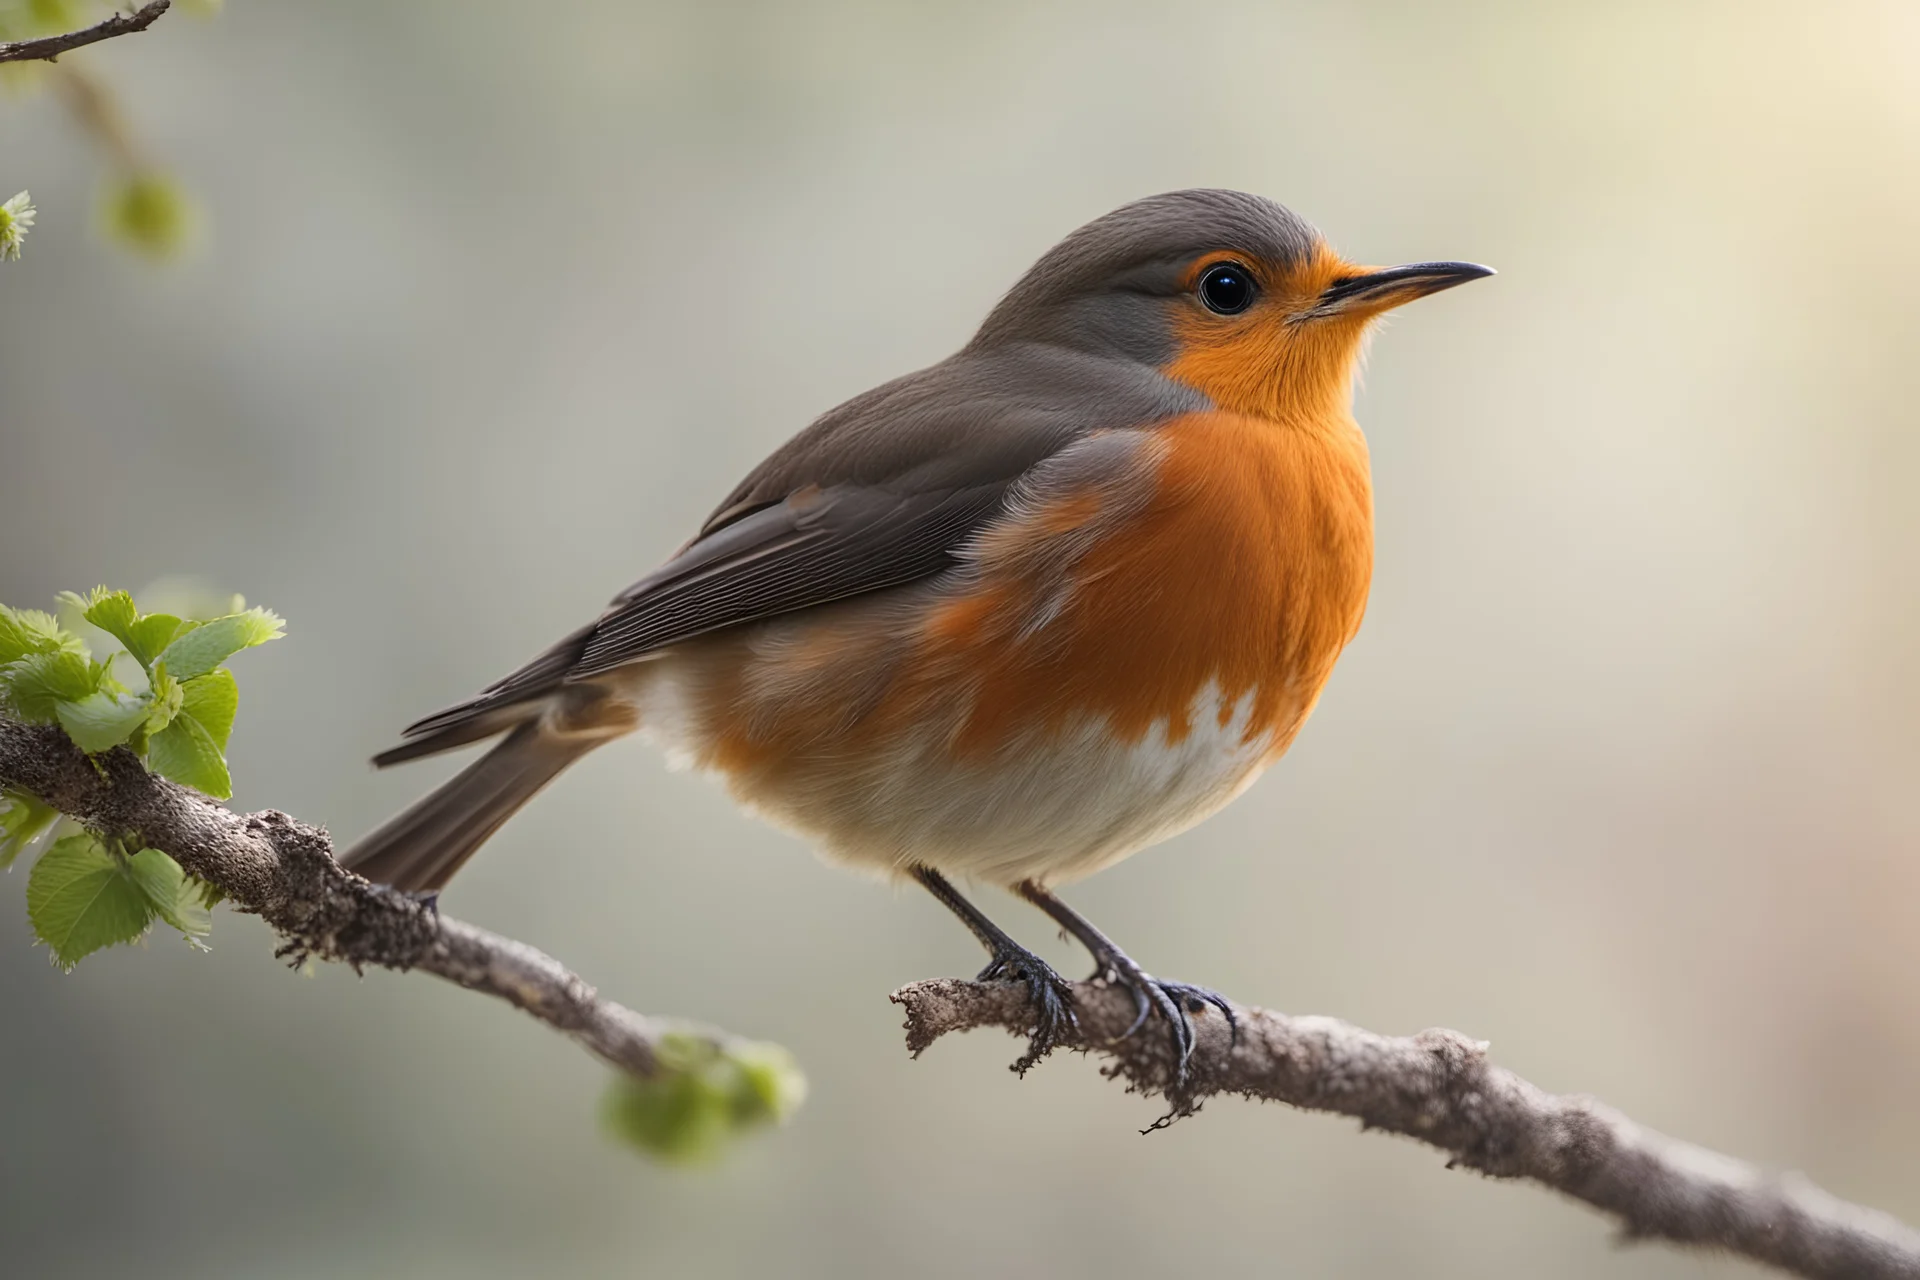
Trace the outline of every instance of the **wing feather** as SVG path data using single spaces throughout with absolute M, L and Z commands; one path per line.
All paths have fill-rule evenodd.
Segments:
M 668 562 L 615 597 L 605 612 L 476 697 L 408 727 L 406 744 L 377 759 L 409 759 L 492 732 L 504 708 L 546 697 L 569 683 L 589 679 L 710 632 L 926 578 L 951 566 L 968 539 L 994 519 L 1023 475 L 1089 432 L 1120 425 L 1145 426 L 1201 406 L 1205 398 L 1148 368 L 1058 348 L 1034 346 L 962 354 L 865 394 L 829 413 L 768 458 L 723 501 L 695 539 Z
M 947 566 L 958 543 L 1002 504 L 1004 483 L 959 490 L 904 494 L 856 488 L 805 496 L 746 517 L 725 531 L 739 531 L 745 546 L 690 573 L 675 573 L 632 588 L 602 617 L 567 679 L 589 678 L 673 644 L 716 630 L 916 580 Z M 745 541 L 764 530 L 765 540 Z

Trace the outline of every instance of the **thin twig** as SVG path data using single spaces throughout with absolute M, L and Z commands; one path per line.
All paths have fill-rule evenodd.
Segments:
M 27 726 L 0 716 L 0 786 L 27 792 L 97 832 L 165 852 L 190 873 L 221 889 L 234 906 L 258 915 L 286 939 L 280 953 L 298 962 L 310 956 L 351 965 L 420 970 L 504 1000 L 568 1035 L 606 1063 L 643 1079 L 660 1073 L 658 1049 L 666 1035 L 693 1037 L 721 1050 L 736 1042 L 722 1032 L 692 1024 L 644 1016 L 598 996 L 593 987 L 542 951 L 448 917 L 407 896 L 374 885 L 335 862 L 327 832 L 270 810 L 241 816 L 176 783 L 154 776 L 124 747 L 89 760 L 57 726 Z
M 1815 1280 L 1915 1280 L 1920 1277 L 1920 1234 L 1892 1217 L 1836 1199 L 1797 1175 L 1770 1175 L 1740 1161 L 1661 1135 L 1589 1097 L 1552 1095 L 1486 1059 L 1486 1045 L 1450 1030 L 1432 1029 L 1411 1037 L 1383 1036 L 1328 1017 L 1288 1015 L 1234 1004 L 1239 1034 L 1231 1038 L 1223 1018 L 1205 1009 L 1194 1016 L 1198 1040 L 1187 1085 L 1171 1090 L 1171 1039 L 1151 1025 L 1118 1040 L 1135 1018 L 1133 998 L 1124 989 L 1103 983 L 1078 983 L 1072 989 L 1079 1026 L 1065 1046 L 1109 1059 L 1104 1071 L 1140 1093 L 1168 1098 L 1173 1110 L 1153 1127 L 1196 1110 L 1209 1095 L 1234 1094 L 1358 1118 L 1364 1127 L 1405 1135 L 1449 1153 L 1449 1163 L 1496 1177 L 1531 1180 L 1599 1208 L 1619 1221 L 1625 1235 L 1728 1251 Z M 1026 989 L 1018 984 L 941 979 L 911 984 L 892 996 L 906 1011 L 907 1045 L 916 1055 L 946 1033 L 995 1026 L 1025 1036 L 1034 1024 Z
M 36 60 L 53 61 L 67 52 L 122 35 L 144 31 L 170 8 L 171 0 L 150 0 L 131 13 L 117 13 L 90 27 L 62 34 L 14 42 L 0 42 L 0 63 Z

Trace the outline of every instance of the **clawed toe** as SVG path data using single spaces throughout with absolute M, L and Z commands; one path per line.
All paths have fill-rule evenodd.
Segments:
M 1034 1011 L 1035 1023 L 1026 1052 L 1009 1067 L 1017 1074 L 1023 1075 L 1077 1028 L 1077 1019 L 1072 1008 L 1070 986 L 1058 973 L 1037 956 L 1022 949 L 1007 948 L 999 952 L 977 978 L 982 981 L 1016 981 L 1026 985 Z
M 1148 974 L 1101 931 L 1050 892 L 1045 885 L 1032 879 L 1016 886 L 1017 892 L 1033 903 L 1088 949 L 1096 961 L 1094 979 L 1126 987 L 1134 997 L 1135 1015 L 1129 1027 L 1113 1039 L 1124 1040 L 1138 1032 L 1156 1012 L 1170 1029 L 1175 1058 L 1170 1076 L 1169 1093 L 1177 1099 L 1186 1094 L 1196 1035 L 1190 1013 L 1201 1013 L 1210 1005 L 1227 1019 L 1231 1044 L 1237 1042 L 1237 1020 L 1229 1003 L 1215 992 L 1189 984 L 1158 980 Z
M 1183 1019 L 1188 1021 L 1189 1031 L 1187 1051 L 1190 1056 L 1194 1041 L 1191 1031 L 1191 1022 L 1187 1015 L 1201 1013 L 1209 1006 L 1217 1009 L 1227 1023 L 1229 1034 L 1229 1049 L 1238 1044 L 1238 1022 L 1231 1005 L 1224 997 L 1208 988 L 1173 981 L 1160 981 L 1156 983 L 1180 1009 Z
M 1138 1032 L 1155 1010 L 1156 1004 L 1148 993 L 1153 981 L 1143 972 L 1136 969 L 1134 975 L 1126 974 L 1110 963 L 1103 963 L 1090 977 L 1091 981 L 1125 987 L 1134 998 L 1135 1016 L 1128 1028 L 1113 1039 L 1117 1042 L 1128 1039 Z
M 1136 1033 L 1145 1023 L 1150 1013 L 1157 1012 L 1166 1024 L 1172 1039 L 1175 1056 L 1172 1084 L 1177 1091 L 1187 1083 L 1192 1055 L 1197 1042 L 1197 1035 L 1190 1014 L 1203 1012 L 1209 1005 L 1217 1009 L 1227 1022 L 1231 1045 L 1237 1043 L 1238 1028 L 1237 1019 L 1228 1000 L 1209 989 L 1180 982 L 1156 979 L 1122 955 L 1116 955 L 1103 965 L 1098 976 L 1126 987 L 1136 1000 L 1136 1015 L 1131 1025 L 1115 1039 L 1124 1040 Z
M 1160 981 L 1157 986 L 1190 1013 L 1202 1013 L 1207 1006 L 1217 1009 L 1227 1022 L 1230 1035 L 1230 1045 L 1237 1044 L 1238 1032 L 1237 1018 L 1228 1000 L 1210 989 L 1180 982 Z

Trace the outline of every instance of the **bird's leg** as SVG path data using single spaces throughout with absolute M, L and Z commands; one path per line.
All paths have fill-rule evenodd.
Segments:
M 990 954 L 990 963 L 977 975 L 979 980 L 1012 980 L 1026 984 L 1035 1013 L 1035 1027 L 1026 1053 L 1010 1067 L 1020 1075 L 1044 1057 L 1077 1022 L 1070 1005 L 1070 986 L 1049 964 L 1017 942 L 960 894 L 941 873 L 922 864 L 911 867 L 911 875 L 966 924 Z
M 1231 1042 L 1237 1041 L 1237 1019 L 1225 998 L 1206 988 L 1153 978 L 1093 924 L 1033 880 L 1015 886 L 1018 893 L 1045 912 L 1090 951 L 1097 965 L 1094 978 L 1111 980 L 1127 988 L 1134 996 L 1136 1007 L 1135 1021 L 1119 1038 L 1124 1039 L 1140 1029 L 1151 1011 L 1158 1011 L 1170 1028 L 1176 1053 L 1174 1087 L 1184 1085 L 1195 1042 L 1195 1032 L 1189 1015 L 1213 1006 L 1226 1018 Z

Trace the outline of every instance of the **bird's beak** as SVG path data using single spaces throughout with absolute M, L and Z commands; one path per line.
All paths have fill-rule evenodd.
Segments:
M 1328 286 L 1302 318 L 1313 318 L 1343 314 L 1376 314 L 1419 298 L 1477 279 L 1496 274 L 1491 267 L 1465 262 L 1425 262 L 1379 269 L 1361 269 L 1360 273 L 1341 277 Z

